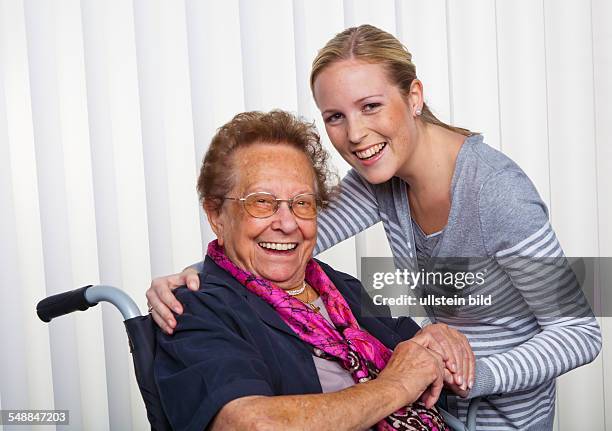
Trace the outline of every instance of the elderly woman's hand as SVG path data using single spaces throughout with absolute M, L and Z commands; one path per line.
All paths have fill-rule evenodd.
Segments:
M 446 366 L 450 373 L 446 373 L 446 381 L 448 388 L 452 390 L 459 395 L 464 397 L 468 394 L 474 383 L 475 364 L 475 357 L 471 347 L 466 337 L 460 332 L 442 323 L 427 325 L 419 331 L 416 336 L 421 335 L 426 337 L 427 343 L 426 347 L 433 350 L 442 356 Z
M 383 382 L 393 382 L 398 385 L 402 393 L 407 397 L 403 401 L 409 405 L 420 398 L 427 408 L 432 408 L 437 401 L 444 384 L 444 366 L 441 356 L 435 352 L 422 346 L 417 335 L 415 340 L 410 340 L 399 343 L 394 350 L 389 361 L 376 380 Z
M 199 281 L 198 272 L 189 266 L 180 273 L 154 279 L 146 293 L 147 300 L 149 308 L 155 322 L 162 330 L 168 334 L 172 334 L 176 324 L 174 317 L 171 310 L 173 310 L 178 314 L 182 314 L 183 310 L 181 303 L 175 297 L 172 291 L 181 286 L 185 285 L 190 289 L 194 291 L 198 290 L 199 286 Z

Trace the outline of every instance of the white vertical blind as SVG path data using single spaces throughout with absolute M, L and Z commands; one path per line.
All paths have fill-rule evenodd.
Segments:
M 0 388 L 15 388 L 10 391 L 3 389 L 0 396 L 3 409 L 21 408 L 25 405 L 34 408 L 46 408 L 54 403 L 49 336 L 48 328 L 32 319 L 32 310 L 38 300 L 46 294 L 43 259 L 32 115 L 24 6 L 22 2 L 1 0 L 0 5 L 0 92 L 0 141 L 3 178 L 0 182 L 2 217 L 0 224 L 2 230 L 0 245 L 0 283 L 7 290 L 2 290 L 3 299 L 0 303 L 0 327 L 14 330 L 2 332 L 3 348 L 11 348 L 12 354 L 0 354 L 2 364 L 0 368 Z
M 497 41 L 495 21 L 495 2 L 484 0 L 466 0 L 459 2 L 447 1 L 448 43 L 448 56 L 450 64 L 450 76 L 453 110 L 453 123 L 484 134 L 486 143 L 495 148 L 500 148 L 497 48 Z
M 88 144 L 87 103 L 83 59 L 82 31 L 79 2 L 67 1 L 57 5 L 29 1 L 24 4 L 25 10 L 34 138 L 36 158 L 46 293 L 53 294 L 75 285 L 83 284 L 97 272 L 97 255 L 91 174 L 91 158 Z M 93 338 L 89 334 L 103 331 L 98 311 L 87 316 L 72 316 L 49 328 L 54 400 L 56 405 L 63 405 L 70 410 L 70 419 L 73 424 L 85 427 L 107 421 L 106 394 L 95 389 L 105 389 L 103 347 L 99 337 Z M 80 393 L 93 393 L 90 398 L 81 397 Z M 94 414 L 84 416 L 83 411 L 93 410 Z M 85 365 L 92 366 L 91 373 Z
M 11 155 L 14 149 L 10 144 L 14 141 L 14 132 L 9 121 L 7 102 L 14 99 L 14 95 L 4 85 L 0 87 L 0 140 L 3 144 L 0 149 L 0 206 L 4 214 L 0 229 L 0 280 L 3 286 L 17 286 L 20 278 L 13 268 L 18 268 L 19 260 L 19 247 L 16 216 L 18 209 L 13 197 L 13 187 Z M 2 408 L 6 409 L 19 406 L 28 402 L 27 372 L 26 354 L 26 328 L 19 327 L 2 341 L 11 346 L 15 346 L 15 355 L 0 355 L 0 387 L 16 387 L 15 391 L 2 397 L 1 402 Z M 12 321 L 24 321 L 27 315 L 21 307 L 16 307 L 12 301 L 18 304 L 23 302 L 21 290 L 11 297 L 0 302 L 0 326 L 9 327 Z M 0 71 L 0 80 L 7 83 L 17 81 L 14 72 L 21 65 L 16 62 L 9 62 L 4 70 Z M 3 30 L 6 19 L 2 19 L 0 30 L 0 61 L 4 62 L 10 53 L 7 49 L 7 32 Z M 0 13 L 6 13 L 7 5 L 0 3 Z M 14 26 L 15 30 L 19 30 L 19 26 Z
M 590 9 L 581 0 L 561 0 L 557 1 L 545 1 L 546 46 L 550 164 L 552 220 L 567 254 L 573 256 L 587 256 L 596 255 L 598 250 L 596 164 L 595 149 L 592 38 Z
M 194 141 L 189 73 L 188 44 L 184 4 L 145 0 L 135 2 L 135 21 L 143 153 L 144 157 L 147 197 L 148 227 L 151 258 L 151 268 L 153 276 L 171 273 L 201 251 L 201 236 L 198 220 L 192 216 L 198 212 L 198 201 L 193 179 L 196 174 Z
M 191 89 L 193 131 L 195 143 L 195 168 L 198 173 L 202 157 L 216 128 L 228 121 L 238 112 L 244 111 L 244 91 L 242 75 L 242 58 L 241 54 L 239 4 L 238 0 L 226 1 L 203 2 L 199 0 L 187 0 L 185 10 L 186 16 Z M 200 209 L 201 238 L 203 246 L 213 239 L 214 235 Z M 188 263 L 181 262 L 172 271 L 177 270 Z
M 397 35 L 411 53 L 413 61 L 417 67 L 417 73 L 424 86 L 425 101 L 439 119 L 446 122 L 452 122 L 450 91 L 446 5 L 445 0 L 432 0 L 426 2 L 419 0 L 396 1 Z
M 379 0 L 375 2 L 367 0 L 344 0 L 344 20 L 345 27 L 357 26 L 363 24 L 370 24 L 378 27 L 392 34 L 396 35 L 395 2 L 392 0 Z
M 341 176 L 349 167 L 332 148 L 311 95 L 308 80 L 312 59 L 327 40 L 347 27 L 368 22 L 396 34 L 412 53 L 431 109 L 443 120 L 484 133 L 486 142 L 508 154 L 524 168 L 550 207 L 553 225 L 569 256 L 612 256 L 612 154 L 612 29 L 612 6 L 608 0 L 380 0 L 209 0 L 166 1 L 162 0 L 0 0 L 0 287 L 3 299 L 0 303 L 0 405 L 4 408 L 69 408 L 72 422 L 66 429 L 115 430 L 148 428 L 143 406 L 135 381 L 124 329 L 118 312 L 107 305 L 42 324 L 34 315 L 35 304 L 45 296 L 82 285 L 101 282 L 121 286 L 146 310 L 144 293 L 152 277 L 173 272 L 200 259 L 202 248 L 213 236 L 196 199 L 195 184 L 202 157 L 216 128 L 240 111 L 282 108 L 314 120 Z M 612 428 L 612 419 L 603 412 L 612 408 L 612 352 L 606 344 L 612 340 L 610 319 L 602 319 L 605 352 L 596 362 L 559 378 L 558 430 Z M 380 224 L 319 256 L 339 269 L 357 275 L 361 256 L 391 255 Z M 602 300 L 612 302 L 609 286 L 601 286 Z
M 281 107 L 291 111 L 297 111 L 296 69 L 295 64 L 295 45 L 293 31 L 293 10 L 291 2 L 283 0 L 260 0 L 256 2 L 248 0 L 240 0 L 240 22 L 245 106 L 245 110 L 269 110 Z M 267 49 L 260 49 L 264 46 L 270 47 Z
M 498 51 L 500 128 L 501 149 L 521 166 L 536 186 L 545 202 L 550 206 L 550 189 L 548 160 L 549 148 L 547 108 L 544 12 L 543 1 L 520 0 L 511 2 L 502 1 L 496 2 L 496 15 Z
M 120 286 L 133 296 L 142 309 L 145 302 L 141 295 L 142 287 L 147 285 L 151 273 L 150 268 L 147 212 L 141 123 L 140 118 L 134 4 L 117 0 L 103 2 L 92 0 L 80 3 L 82 10 L 88 97 L 89 122 L 92 157 L 96 226 L 99 256 L 99 278 L 102 283 Z M 108 408 L 110 429 L 120 429 L 128 424 L 135 429 L 142 429 L 146 422 L 141 401 L 135 385 L 123 326 L 117 311 L 104 305 L 103 314 Z
M 552 221 L 565 252 L 570 256 L 598 256 L 597 191 L 595 137 L 594 123 L 593 40 L 590 5 L 578 0 L 546 1 L 544 3 L 546 37 L 549 143 Z M 560 389 L 558 397 L 558 417 L 560 429 L 575 429 L 579 427 L 604 429 L 602 366 L 602 355 L 593 364 L 581 370 L 580 374 L 571 373 L 559 379 Z M 579 419 L 572 411 L 584 409 L 594 409 L 588 418 Z
M 594 0 L 592 5 L 593 47 L 594 111 L 597 172 L 597 188 L 598 196 L 597 203 L 598 209 L 599 253 L 603 256 L 612 256 L 612 224 L 606 221 L 612 220 L 612 200 L 609 188 L 612 182 L 612 124 L 610 120 L 612 116 L 612 68 L 612 26 L 608 25 L 612 17 L 612 2 L 605 0 Z
M 608 24 L 612 18 L 612 3 L 606 0 L 593 0 L 591 13 L 593 30 L 593 67 L 595 114 L 595 138 L 596 142 L 598 209 L 599 254 L 603 256 L 612 256 L 612 227 L 609 222 L 612 218 L 612 202 L 610 185 L 612 185 L 612 124 L 612 81 L 610 77 L 612 73 L 612 27 Z M 612 407 L 612 352 L 609 341 L 612 337 L 612 317 L 604 317 L 600 319 L 604 338 L 609 344 L 604 343 L 602 356 L 603 370 L 601 376 L 604 383 L 604 397 L 605 425 L 609 428 L 612 421 L 611 415 Z M 612 305 L 612 292 L 609 286 L 601 284 L 602 304 Z M 612 276 L 612 269 L 608 268 L 600 275 L 600 280 L 605 279 L 609 280 Z

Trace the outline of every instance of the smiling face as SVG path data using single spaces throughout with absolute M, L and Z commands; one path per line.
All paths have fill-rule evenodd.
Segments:
M 305 268 L 315 246 L 317 229 L 316 219 L 301 219 L 292 214 L 286 202 L 281 203 L 276 213 L 268 218 L 254 218 L 245 211 L 241 202 L 227 199 L 218 211 L 206 210 L 213 229 L 226 254 L 237 266 L 258 276 L 269 280 L 285 290 L 300 287 L 304 279 Z M 306 193 L 315 193 L 315 177 L 311 162 L 303 152 L 286 144 L 274 144 L 258 143 L 237 149 L 232 158 L 232 170 L 235 174 L 235 183 L 228 197 L 243 197 L 250 193 L 263 191 L 270 193 L 281 199 L 290 199 L 299 194 Z
M 416 138 L 416 111 L 422 104 L 422 94 L 420 84 L 416 79 L 408 96 L 402 95 L 398 87 L 389 81 L 383 65 L 352 59 L 335 62 L 323 69 L 315 79 L 313 89 L 316 102 L 322 114 L 328 136 L 336 149 L 348 163 L 352 166 L 369 182 L 375 184 L 384 182 L 395 176 L 410 158 Z

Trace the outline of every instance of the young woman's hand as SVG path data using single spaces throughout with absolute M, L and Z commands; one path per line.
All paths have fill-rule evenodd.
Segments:
M 445 382 L 448 388 L 459 395 L 465 397 L 474 384 L 475 362 L 475 357 L 471 347 L 466 337 L 460 332 L 442 323 L 438 323 L 425 326 L 416 334 L 426 336 L 427 343 L 426 347 L 436 352 L 442 356 L 446 367 L 449 373 L 445 373 Z
M 195 291 L 199 289 L 199 279 L 198 272 L 189 266 L 180 273 L 154 279 L 146 293 L 147 301 L 149 307 L 149 311 L 157 325 L 168 334 L 172 334 L 176 325 L 176 321 L 171 310 L 178 314 L 184 312 L 181 303 L 174 297 L 173 290 L 181 286 L 185 285 L 191 290 Z

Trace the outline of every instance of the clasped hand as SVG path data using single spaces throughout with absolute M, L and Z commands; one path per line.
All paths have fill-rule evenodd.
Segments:
M 445 365 L 444 374 L 445 387 L 461 397 L 467 397 L 474 383 L 475 365 L 475 357 L 471 347 L 465 335 L 443 323 L 437 323 L 428 325 L 421 329 L 412 340 L 440 355 Z

